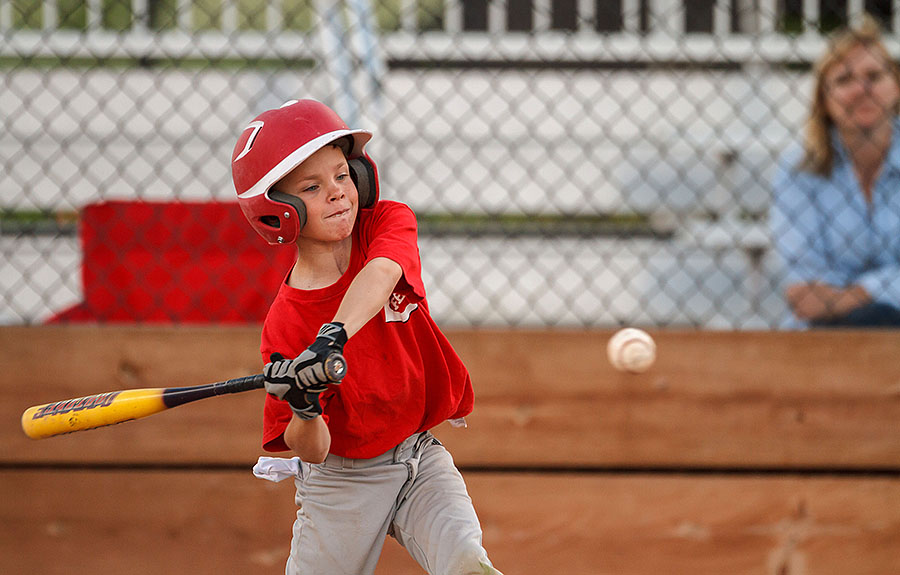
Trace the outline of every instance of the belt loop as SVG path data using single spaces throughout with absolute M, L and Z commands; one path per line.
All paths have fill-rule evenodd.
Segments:
M 352 468 L 352 460 L 333 454 L 328 454 L 323 464 L 326 467 L 337 469 L 348 469 Z
M 394 448 L 392 462 L 397 463 L 403 461 L 407 458 L 405 454 L 407 451 L 412 452 L 415 448 L 419 434 L 415 434 L 408 437 Z

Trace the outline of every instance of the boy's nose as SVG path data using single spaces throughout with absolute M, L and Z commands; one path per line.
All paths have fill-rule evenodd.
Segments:
M 328 197 L 330 201 L 334 201 L 343 197 L 344 196 L 344 192 L 342 188 L 336 184 L 331 184 L 328 190 Z

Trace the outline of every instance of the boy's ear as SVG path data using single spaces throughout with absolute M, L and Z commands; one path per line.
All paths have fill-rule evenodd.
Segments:
M 364 156 L 348 160 L 349 171 L 351 178 L 356 186 L 358 191 L 359 202 L 359 208 L 368 208 L 372 207 L 377 199 L 377 177 L 375 169 L 371 162 Z

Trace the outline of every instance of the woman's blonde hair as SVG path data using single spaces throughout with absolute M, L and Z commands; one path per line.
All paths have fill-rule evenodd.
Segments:
M 833 121 L 827 113 L 825 76 L 835 64 L 839 63 L 854 49 L 861 46 L 871 50 L 882 59 L 896 82 L 900 85 L 900 69 L 882 42 L 881 29 L 877 21 L 869 15 L 865 15 L 859 27 L 841 29 L 830 39 L 827 50 L 814 67 L 814 84 L 813 101 L 805 129 L 804 156 L 800 164 L 800 169 L 824 176 L 830 176 L 833 167 L 834 155 L 830 134 Z

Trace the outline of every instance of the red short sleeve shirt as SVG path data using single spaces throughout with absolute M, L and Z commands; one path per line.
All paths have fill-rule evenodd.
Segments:
M 403 271 L 402 278 L 382 310 L 349 340 L 344 349 L 349 373 L 339 386 L 333 386 L 321 396 L 325 419 L 331 435 L 331 453 L 350 458 L 371 458 L 386 452 L 414 433 L 427 430 L 447 419 L 462 417 L 470 413 L 473 406 L 473 389 L 467 369 L 429 314 L 421 272 L 415 215 L 407 206 L 398 202 L 380 201 L 371 209 L 362 210 L 354 230 L 350 265 L 342 277 L 331 286 L 313 290 L 297 290 L 283 282 L 263 325 L 261 350 L 265 363 L 274 351 L 293 358 L 311 344 L 322 324 L 332 319 L 350 283 L 367 262 L 377 257 L 386 257 L 398 263 Z M 268 451 L 288 451 L 283 434 L 293 414 L 287 403 L 267 395 L 264 412 L 263 448 Z

